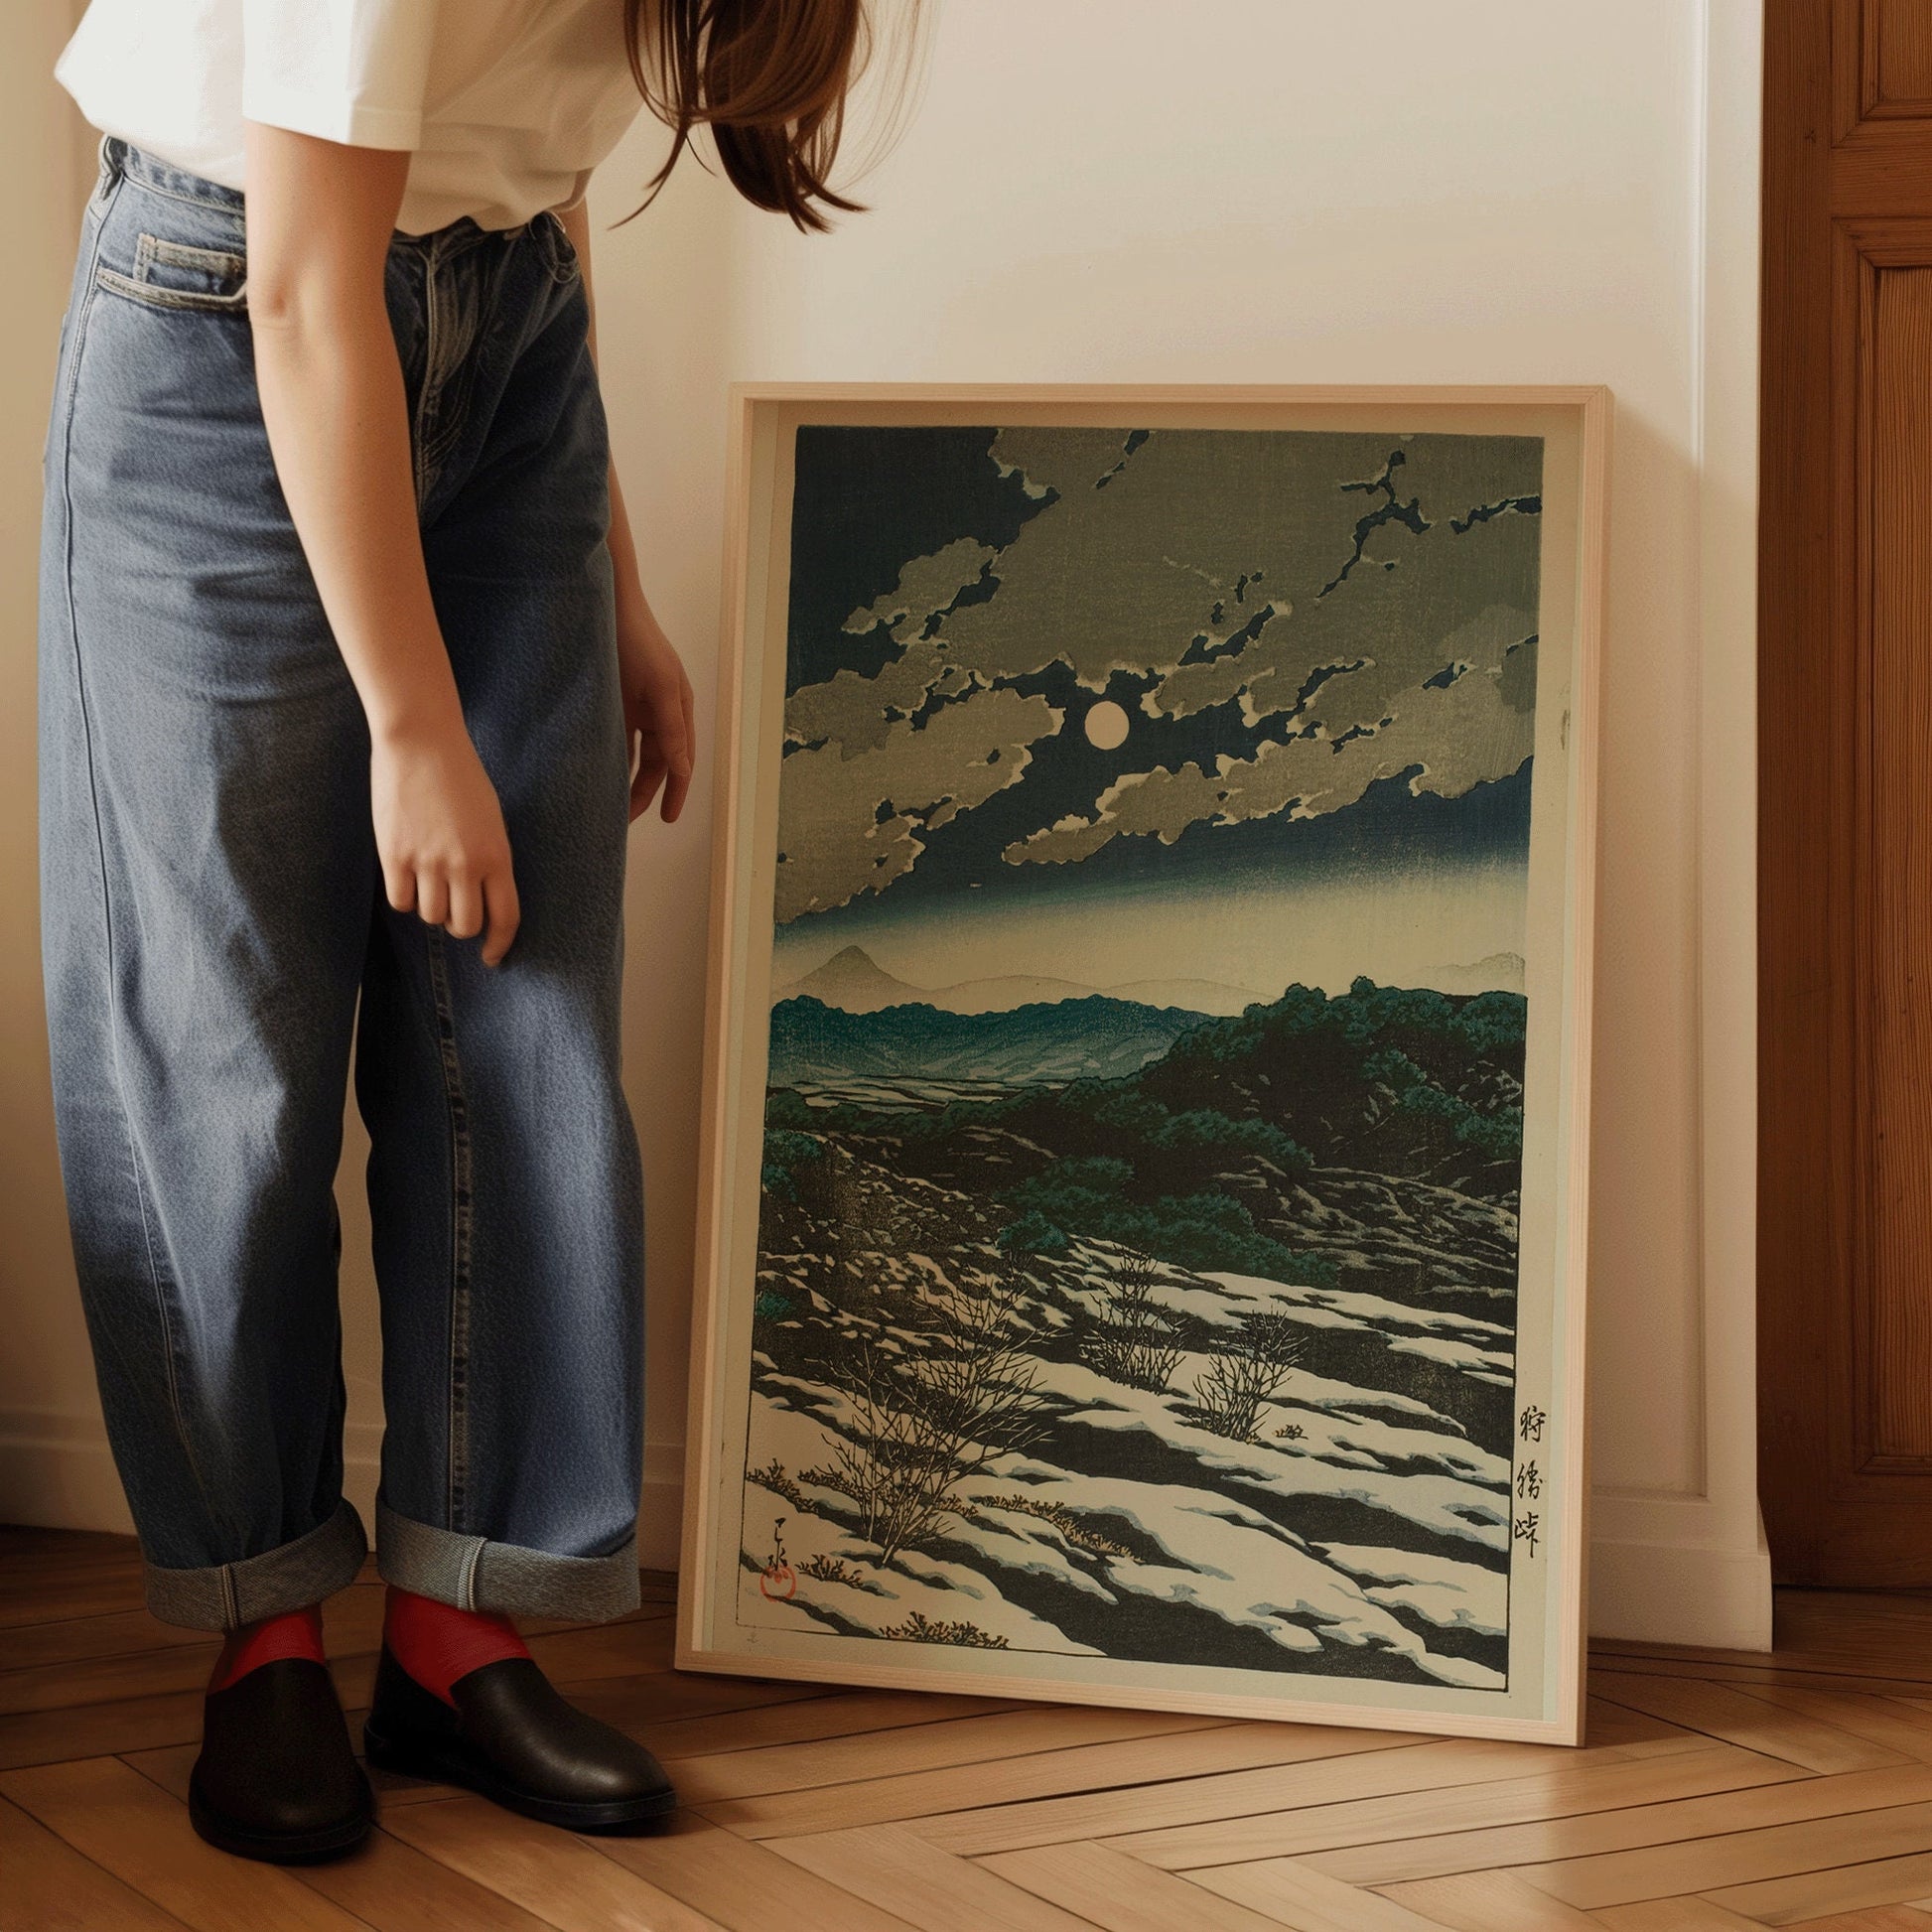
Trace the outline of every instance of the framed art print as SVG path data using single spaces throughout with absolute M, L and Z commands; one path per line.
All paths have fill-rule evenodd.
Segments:
M 1596 692 L 1610 405 L 1603 389 L 752 387 L 735 390 L 723 711 L 679 1664 L 759 1675 L 1561 1741 L 1580 1736 L 1586 1501 L 1583 1363 Z

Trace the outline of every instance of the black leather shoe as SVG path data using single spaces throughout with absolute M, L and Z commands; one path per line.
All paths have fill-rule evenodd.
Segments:
M 241 1857 L 282 1863 L 314 1863 L 340 1856 L 360 1843 L 372 1824 L 373 1804 L 369 1782 L 354 1757 L 345 1714 L 327 1667 L 310 1658 L 283 1658 L 258 1666 L 225 1689 L 205 1698 L 204 1745 L 191 1774 L 189 1800 L 193 1827 L 207 1843 Z
M 532 1659 L 508 1658 L 481 1666 L 451 1685 L 455 1709 L 411 1679 L 385 1646 L 381 1653 L 365 1732 L 366 1757 L 370 1766 L 467 1787 L 513 1811 L 575 1831 L 617 1833 L 636 1830 L 672 1812 L 678 1801 L 668 1777 L 650 1753 L 623 1733 L 578 1710 L 561 1697 Z

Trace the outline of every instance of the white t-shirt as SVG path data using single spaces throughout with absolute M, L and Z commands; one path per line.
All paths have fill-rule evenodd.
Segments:
M 641 106 L 625 52 L 623 0 L 93 0 L 55 71 L 92 125 L 176 166 L 232 189 L 244 189 L 244 118 L 350 145 L 414 151 L 398 228 L 425 233 L 468 215 L 486 228 L 513 227 L 545 208 L 570 207 Z

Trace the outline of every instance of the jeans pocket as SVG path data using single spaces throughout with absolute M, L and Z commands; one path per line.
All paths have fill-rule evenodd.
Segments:
M 175 242 L 144 232 L 138 236 L 131 276 L 103 265 L 96 270 L 97 285 L 108 291 L 159 308 L 229 314 L 244 312 L 246 305 L 246 264 L 241 253 Z

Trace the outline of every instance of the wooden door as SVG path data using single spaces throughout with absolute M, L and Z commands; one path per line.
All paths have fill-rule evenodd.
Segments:
M 1783 1581 L 1854 1586 L 1932 1585 L 1932 0 L 1768 0 L 1765 92 L 1760 724 L 1760 1484 L 1776 1575 Z

